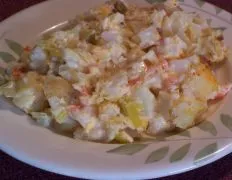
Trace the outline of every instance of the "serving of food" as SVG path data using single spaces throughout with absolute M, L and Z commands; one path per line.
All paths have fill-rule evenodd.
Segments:
M 57 173 L 80 178 L 91 179 L 148 179 L 161 177 L 188 171 L 213 162 L 232 152 L 232 113 L 231 109 L 232 55 L 230 49 L 232 45 L 232 28 L 231 14 L 204 1 L 175 0 L 132 0 L 122 1 L 90 0 L 86 1 L 68 0 L 50 0 L 27 9 L 7 19 L 0 24 L 0 96 L 1 125 L 0 130 L 0 149 L 10 155 L 33 166 Z
M 5 76 L 6 83 L 0 87 L 0 91 L 3 96 L 11 99 L 16 106 L 31 116 L 37 122 L 44 127 L 54 129 L 60 132 L 69 132 L 73 134 L 73 138 L 84 140 L 108 143 L 131 143 L 145 136 L 156 136 L 166 131 L 183 130 L 194 126 L 208 109 L 211 101 L 222 99 L 231 89 L 231 84 L 223 84 L 219 83 L 214 73 L 213 68 L 227 59 L 227 49 L 223 41 L 222 31 L 211 28 L 205 19 L 194 13 L 183 12 L 176 1 L 169 0 L 162 4 L 146 7 L 140 7 L 128 4 L 122 1 L 110 1 L 79 16 L 75 20 L 75 25 L 67 29 L 54 32 L 41 38 L 34 47 L 24 52 L 19 61 L 9 64 Z

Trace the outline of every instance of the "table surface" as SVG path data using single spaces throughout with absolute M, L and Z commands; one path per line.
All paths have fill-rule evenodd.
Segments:
M 24 180 L 28 179 L 32 180 L 46 179 L 60 180 L 65 179 L 75 179 L 67 177 L 44 171 L 30 166 L 15 159 L 0 151 L 0 179 L 24 179 Z M 185 173 L 168 177 L 162 178 L 160 179 L 165 180 L 191 180 L 195 179 L 199 180 L 201 179 L 208 180 L 216 179 L 225 180 L 232 180 L 232 154 L 231 154 L 211 164 L 195 170 Z M 0 22 L 11 15 L 19 11 L 37 3 L 44 1 L 45 0 L 0 0 Z M 232 12 L 232 0 L 206 0 L 231 12 Z

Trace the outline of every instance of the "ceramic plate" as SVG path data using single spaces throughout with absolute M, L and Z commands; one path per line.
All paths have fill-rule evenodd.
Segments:
M 55 134 L 49 130 L 35 125 L 26 115 L 4 100 L 0 101 L 0 117 L 1 121 L 0 130 L 0 148 L 7 153 L 12 156 L 31 165 L 50 171 L 70 176 L 86 178 L 103 179 L 141 179 L 165 176 L 179 173 L 194 169 L 212 162 L 232 152 L 232 93 L 230 93 L 211 114 L 204 122 L 193 128 L 179 134 L 153 141 L 134 144 L 123 145 L 111 144 L 102 144 L 79 141 L 66 137 Z M 50 0 L 30 8 L 11 17 L 0 24 L 0 58 L 5 61 L 17 59 L 25 46 L 33 44 L 40 35 L 47 30 L 51 30 L 57 26 L 53 25 L 63 26 L 68 20 L 96 5 L 104 2 L 104 0 L 90 0 L 86 1 L 68 0 Z M 184 10 L 190 12 L 196 12 L 204 16 L 213 27 L 224 30 L 225 42 L 228 46 L 232 46 L 232 15 L 224 10 L 199 0 L 180 0 L 181 5 Z M 227 82 L 232 82 L 232 62 L 230 56 L 228 61 L 223 65 L 217 73 L 221 80 Z M 161 0 L 130 0 L 130 3 L 146 4 L 153 3 Z

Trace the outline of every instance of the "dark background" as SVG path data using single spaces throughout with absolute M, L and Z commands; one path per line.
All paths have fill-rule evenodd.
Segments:
M 67 177 L 44 171 L 30 166 L 12 158 L 1 151 L 0 152 L 0 180 L 12 180 L 17 179 L 28 180 L 26 179 L 33 180 L 41 180 L 45 179 L 52 180 L 61 180 L 65 179 L 70 180 L 75 179 Z M 161 180 L 218 180 L 216 179 L 225 180 L 232 180 L 232 154 L 231 154 L 211 164 L 201 168 L 182 174 L 171 176 L 172 177 L 161 178 Z M 45 0 L 0 0 L 0 21 L 1 21 L 13 14 L 19 11 L 37 3 L 44 1 Z M 231 12 L 232 12 L 232 0 L 206 0 L 212 3 Z

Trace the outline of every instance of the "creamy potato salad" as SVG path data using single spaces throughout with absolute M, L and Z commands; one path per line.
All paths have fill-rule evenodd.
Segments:
M 194 13 L 188 13 L 181 10 L 176 1 L 169 0 L 162 4 L 158 4 L 148 7 L 139 7 L 120 1 L 111 1 L 75 18 L 76 25 L 66 30 L 59 30 L 39 40 L 34 48 L 24 53 L 19 62 L 11 64 L 7 70 L 7 75 L 8 82 L 0 88 L 0 93 L 6 97 L 11 99 L 16 106 L 32 116 L 39 124 L 45 127 L 58 129 L 62 132 L 72 132 L 74 138 L 84 140 L 111 143 L 109 142 L 131 143 L 145 135 L 156 136 L 161 133 L 178 129 L 183 130 L 195 125 L 196 121 L 208 109 L 210 101 L 223 98 L 231 88 L 231 84 L 219 84 L 211 67 L 227 58 L 227 49 L 223 42 L 223 36 L 221 30 L 215 30 L 208 25 L 206 20 Z

